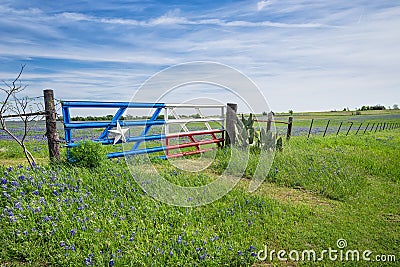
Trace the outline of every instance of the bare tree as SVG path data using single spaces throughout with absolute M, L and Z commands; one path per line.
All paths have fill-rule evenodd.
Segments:
M 39 119 L 45 114 L 42 104 L 35 98 L 23 97 L 19 98 L 18 95 L 19 94 L 26 89 L 27 85 L 22 85 L 22 84 L 20 79 L 26 65 L 22 65 L 19 73 L 15 79 L 10 83 L 3 81 L 5 88 L 0 87 L 0 89 L 5 95 L 4 100 L 0 102 L 0 128 L 6 133 L 21 147 L 28 162 L 32 167 L 35 166 L 35 160 L 31 152 L 27 148 L 25 142 L 34 124 L 32 122 Z M 7 119 L 17 119 L 23 122 L 23 133 L 19 136 L 15 133 L 15 129 L 7 127 Z

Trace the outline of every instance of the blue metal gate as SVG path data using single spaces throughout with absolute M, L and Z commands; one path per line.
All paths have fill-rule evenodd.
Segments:
M 70 148 L 78 144 L 74 142 L 73 135 L 73 129 L 105 128 L 95 141 L 106 145 L 110 145 L 114 144 L 115 139 L 109 136 L 110 130 L 114 129 L 119 126 L 133 127 L 138 126 L 144 127 L 142 132 L 136 136 L 126 138 L 126 143 L 134 143 L 129 151 L 121 151 L 109 153 L 108 158 L 122 157 L 126 155 L 134 155 L 159 152 L 165 151 L 164 158 L 176 157 L 200 153 L 223 146 L 225 133 L 224 127 L 225 105 L 189 105 L 157 103 L 114 102 L 73 101 L 62 101 L 62 107 L 66 147 Z M 118 108 L 111 121 L 71 122 L 70 108 Z M 150 118 L 143 120 L 121 120 L 121 118 L 128 108 L 141 108 L 154 109 Z M 193 108 L 199 113 L 199 118 L 181 119 L 174 110 L 177 108 Z M 201 113 L 200 108 L 216 108 L 221 109 L 221 117 L 207 118 Z M 203 122 L 206 126 L 208 130 L 192 131 L 188 130 L 185 124 L 191 122 Z M 154 147 L 139 147 L 143 142 L 163 140 L 166 144 Z M 149 134 L 150 129 L 156 125 L 164 125 L 164 132 L 160 134 Z M 181 125 L 184 132 L 170 133 L 170 124 L 177 124 Z M 180 139 L 182 137 L 189 138 L 189 142 L 170 144 L 170 140 Z M 175 151 L 187 147 L 195 147 L 195 151 L 181 151 L 173 153 L 169 151 Z M 216 121 L 220 123 L 220 127 L 216 129 L 210 126 L 209 122 Z M 204 145 L 216 144 L 216 147 L 211 147 L 204 148 Z M 164 118 L 158 118 L 164 109 Z M 203 136 L 202 141 L 195 138 L 199 136 Z M 168 119 L 173 113 L 174 119 Z M 206 135 L 211 139 L 203 139 Z M 119 139 L 117 143 L 123 142 Z

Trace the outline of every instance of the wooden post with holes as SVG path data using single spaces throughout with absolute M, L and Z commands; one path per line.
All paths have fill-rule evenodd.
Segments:
M 46 116 L 46 136 L 48 140 L 49 157 L 51 161 L 60 160 L 59 137 L 57 130 L 56 119 L 57 118 L 54 101 L 54 94 L 52 89 L 46 89 L 43 91 L 44 95 L 44 100 Z
M 226 146 L 230 146 L 235 144 L 235 140 L 236 134 L 235 126 L 237 122 L 237 104 L 233 103 L 229 103 L 227 104 L 226 117 L 226 137 L 225 144 Z
M 328 120 L 327 124 L 324 131 L 323 137 L 325 137 L 327 130 L 329 126 L 330 120 Z
M 287 135 L 286 139 L 289 140 L 290 140 L 292 129 L 293 122 L 293 118 L 291 115 L 288 119 L 287 134 Z

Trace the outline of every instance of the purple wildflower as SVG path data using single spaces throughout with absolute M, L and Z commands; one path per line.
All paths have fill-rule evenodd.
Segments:
M 112 258 L 109 262 L 109 266 L 111 267 L 115 265 L 113 264 L 115 264 L 113 259 Z
M 3 178 L 1 180 L 1 184 L 6 184 L 7 183 L 7 179 Z
M 20 202 L 16 202 L 15 205 L 16 208 L 20 210 L 24 210 L 23 209 L 21 205 Z

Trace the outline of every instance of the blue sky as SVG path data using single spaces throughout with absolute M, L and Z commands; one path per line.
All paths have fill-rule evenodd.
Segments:
M 272 109 L 276 111 L 286 111 L 290 109 L 297 111 L 328 110 L 359 107 L 363 105 L 383 104 L 387 106 L 400 103 L 400 3 L 396 1 L 370 1 L 358 0 L 318 1 L 314 0 L 222 1 L 74 1 L 42 1 L 0 0 L 0 61 L 0 79 L 7 80 L 14 78 L 21 64 L 28 64 L 22 80 L 30 85 L 25 93 L 39 96 L 44 88 L 54 88 L 57 98 L 67 100 L 110 100 L 127 101 L 143 82 L 157 72 L 172 65 L 192 61 L 214 61 L 231 66 L 241 71 L 255 82 L 266 97 Z M 264 107 L 253 107 L 257 111 L 262 111 Z

